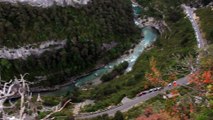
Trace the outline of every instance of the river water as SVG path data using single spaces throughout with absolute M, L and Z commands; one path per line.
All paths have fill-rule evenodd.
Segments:
M 133 11 L 135 16 L 137 16 L 141 14 L 142 12 L 142 11 L 141 7 L 136 4 L 132 4 Z
M 94 71 L 90 74 L 84 77 L 77 79 L 75 84 L 72 84 L 55 91 L 50 92 L 46 93 L 43 93 L 43 95 L 47 95 L 50 96 L 54 95 L 59 96 L 67 94 L 68 92 L 72 92 L 74 87 L 77 86 L 77 87 L 81 87 L 88 84 L 93 82 L 99 78 L 106 73 L 110 71 L 111 71 L 114 66 L 119 64 L 123 62 L 124 61 L 128 61 L 129 63 L 129 65 L 126 71 L 128 72 L 131 71 L 138 57 L 141 55 L 145 48 L 146 48 L 152 44 L 156 39 L 157 38 L 157 34 L 155 30 L 153 28 L 149 27 L 146 27 L 142 29 L 142 34 L 143 32 L 144 37 L 135 47 L 133 50 L 133 52 L 128 55 L 121 56 L 121 57 L 116 60 L 115 60 L 111 62 L 105 66 L 99 69 Z
M 74 87 L 81 87 L 87 85 L 91 83 L 97 82 L 97 78 L 98 79 L 103 75 L 111 71 L 113 67 L 125 61 L 128 61 L 129 65 L 126 71 L 127 72 L 131 71 L 138 57 L 141 55 L 145 48 L 146 48 L 152 44 L 157 38 L 157 34 L 156 30 L 150 27 L 146 27 L 142 29 L 141 30 L 141 31 L 144 36 L 141 40 L 135 47 L 132 52 L 128 55 L 124 55 L 119 58 L 118 59 L 111 62 L 105 66 L 101 68 L 94 71 L 88 75 L 81 78 L 77 79 L 75 84 L 73 84 L 63 87 L 58 90 L 50 92 L 44 93 L 41 95 L 54 96 L 59 96 L 67 94 L 68 92 L 72 92 Z M 137 16 L 138 14 L 139 7 L 134 5 L 133 7 L 134 15 Z

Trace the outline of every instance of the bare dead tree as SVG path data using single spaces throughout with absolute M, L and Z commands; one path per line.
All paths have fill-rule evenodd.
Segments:
M 40 101 L 34 102 L 32 100 L 32 94 L 30 91 L 29 86 L 30 82 L 27 82 L 24 78 L 26 74 L 24 75 L 20 75 L 20 78 L 16 78 L 15 76 L 15 79 L 8 82 L 0 81 L 0 116 L 1 118 L 0 119 L 7 120 L 11 119 L 16 120 L 33 120 L 37 118 L 38 118 L 38 112 L 37 108 L 39 104 L 37 103 L 41 101 L 40 95 L 38 96 L 38 100 Z M 71 100 L 69 100 L 64 104 L 62 105 L 61 103 L 52 109 L 51 113 L 44 117 L 42 120 L 45 120 L 50 119 L 51 115 L 52 115 L 55 113 L 62 111 L 64 108 Z M 17 106 L 16 101 L 15 103 L 9 102 L 10 105 L 5 105 L 6 101 L 15 97 L 20 97 L 20 106 Z M 14 113 L 10 114 L 5 111 L 8 109 L 14 109 Z M 28 112 L 31 111 L 32 113 Z M 15 108 L 18 107 L 18 109 Z
M 1 86 L 0 93 L 0 112 L 2 116 L 3 119 L 8 119 L 11 117 L 6 113 L 5 113 L 4 109 L 12 108 L 16 105 L 10 102 L 10 106 L 6 106 L 4 105 L 7 99 L 14 98 L 12 97 L 17 97 L 21 96 L 21 100 L 20 111 L 19 116 L 12 116 L 18 119 L 23 120 L 25 117 L 24 111 L 25 109 L 24 105 L 23 105 L 25 101 L 24 100 L 24 99 L 26 95 L 29 91 L 29 86 L 24 79 L 24 77 L 27 74 L 23 75 L 20 75 L 21 78 L 20 79 L 16 78 L 15 79 L 8 82 L 2 82 L 0 83 L 2 87 Z

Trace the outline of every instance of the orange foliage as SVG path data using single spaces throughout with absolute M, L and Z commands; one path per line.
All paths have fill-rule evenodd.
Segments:
M 199 76 L 200 76 L 200 72 L 196 71 L 196 72 L 189 75 L 189 82 L 192 83 L 198 84 L 203 83 L 199 80 L 201 80 Z
M 213 82 L 212 77 L 211 71 L 204 71 L 203 75 L 202 73 L 203 83 L 204 83 L 208 84 Z
M 191 102 L 190 107 L 190 113 L 193 113 L 194 112 L 194 108 Z
M 178 107 L 179 106 L 176 105 L 172 106 L 171 116 L 172 115 L 174 115 L 178 113 L 179 112 Z
M 177 103 L 170 108 L 172 109 L 167 110 L 169 109 L 165 109 L 170 113 L 171 116 L 177 115 L 176 116 L 182 120 L 189 120 L 191 116 L 192 115 L 190 114 L 195 112 L 197 108 L 194 106 L 197 104 L 192 104 L 194 103 L 190 100 L 189 99 L 191 98 L 187 98 L 183 99 L 179 99 Z
M 152 114 L 153 114 L 153 109 L 151 107 L 147 107 L 144 112 L 144 114 L 147 118 L 148 117 Z
M 148 79 L 151 83 L 152 85 L 156 85 L 161 84 L 165 85 L 165 83 L 162 79 L 162 77 L 161 72 L 157 69 L 156 65 L 156 61 L 153 57 L 150 61 L 150 63 L 151 73 L 146 73 L 145 75 L 146 79 Z
M 171 117 L 167 112 L 164 111 L 162 111 L 158 113 L 154 113 L 147 117 L 148 116 L 143 115 L 135 119 L 138 120 L 178 120 L 180 119 L 173 117 L 175 116 Z
M 194 83 L 196 84 L 194 85 L 202 86 L 200 85 L 207 84 L 212 84 L 213 82 L 213 76 L 212 71 L 208 70 L 203 72 L 198 71 L 194 73 L 192 73 L 189 77 L 189 82 Z
M 174 95 L 178 94 L 179 93 L 178 90 L 171 90 L 171 94 Z

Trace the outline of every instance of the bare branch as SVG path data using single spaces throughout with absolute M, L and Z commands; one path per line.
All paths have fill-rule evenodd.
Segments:
M 46 116 L 42 119 L 40 120 L 46 120 L 52 115 L 55 113 L 62 111 L 66 105 L 70 102 L 71 102 L 71 99 L 70 99 L 67 101 L 66 102 L 60 109 L 57 107 L 55 108 L 57 109 Z

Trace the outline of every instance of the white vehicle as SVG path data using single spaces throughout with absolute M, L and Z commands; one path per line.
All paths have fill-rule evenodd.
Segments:
M 168 87 L 172 86 L 172 83 L 170 83 L 166 86 L 170 86 Z
M 150 89 L 149 92 L 153 92 L 154 90 L 155 89 Z
M 157 91 L 157 88 L 153 88 L 153 91 Z
M 161 87 L 157 87 L 157 90 L 161 90 L 163 88 Z

